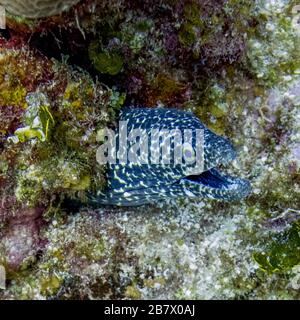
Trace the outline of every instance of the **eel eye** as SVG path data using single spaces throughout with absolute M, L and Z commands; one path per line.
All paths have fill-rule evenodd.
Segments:
M 196 155 L 194 149 L 190 143 L 185 142 L 183 145 L 183 157 L 184 161 L 188 164 L 192 164 L 195 163 L 196 159 Z

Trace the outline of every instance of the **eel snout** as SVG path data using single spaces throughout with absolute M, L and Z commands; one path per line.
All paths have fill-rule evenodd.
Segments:
M 189 175 L 182 179 L 181 179 L 180 183 L 184 185 L 187 190 L 196 196 L 202 194 L 210 198 L 231 201 L 238 200 L 246 197 L 250 193 L 251 189 L 250 183 L 246 180 L 228 175 L 220 171 L 219 167 L 223 165 L 224 166 L 229 164 L 238 156 L 230 141 L 222 137 L 218 136 L 212 132 L 208 131 L 205 135 L 204 162 L 204 171 L 198 174 Z

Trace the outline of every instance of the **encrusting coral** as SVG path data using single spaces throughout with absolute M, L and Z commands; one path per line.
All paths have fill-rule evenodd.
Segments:
M 98 130 L 113 122 L 115 114 L 123 102 L 123 96 L 92 81 L 88 74 L 51 60 L 31 51 L 24 45 L 20 47 L 11 47 L 9 43 L 3 42 L 0 51 L 0 73 L 2 78 L 0 95 L 1 127 L 0 133 L 1 153 L 1 197 L 0 218 L 2 223 L 13 223 L 25 221 L 35 221 L 53 202 L 57 203 L 66 196 L 80 198 L 83 202 L 85 190 L 93 191 L 101 189 L 105 184 L 105 167 L 98 165 L 94 155 L 98 146 L 96 136 Z M 11 261 L 6 262 L 9 266 Z

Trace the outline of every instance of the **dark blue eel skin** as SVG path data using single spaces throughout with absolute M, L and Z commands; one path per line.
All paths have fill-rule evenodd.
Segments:
M 95 195 L 90 195 L 90 199 L 94 205 L 136 206 L 160 202 L 168 198 L 178 199 L 179 198 L 206 198 L 229 201 L 235 201 L 246 197 L 251 191 L 250 183 L 246 180 L 226 175 L 220 172 L 215 168 L 221 165 L 225 165 L 236 159 L 236 153 L 231 143 L 226 139 L 217 135 L 204 126 L 199 119 L 191 113 L 177 110 L 160 108 L 156 109 L 138 108 L 127 108 L 121 111 L 119 120 L 128 121 L 127 127 L 129 131 L 135 129 L 144 129 L 150 135 L 150 129 L 180 129 L 178 130 L 191 129 L 194 131 L 198 128 L 204 130 L 204 160 L 203 171 L 195 173 L 195 165 L 192 169 L 188 164 L 182 163 L 181 165 L 143 164 L 134 164 L 130 163 L 124 164 L 109 164 L 107 173 L 108 185 L 106 190 L 99 192 Z M 196 140 L 197 139 L 193 139 L 193 149 Z

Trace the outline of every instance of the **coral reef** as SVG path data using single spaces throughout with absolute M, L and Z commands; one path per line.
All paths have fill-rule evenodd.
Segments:
M 1 149 L 1 199 L 0 218 L 3 223 L 20 224 L 28 218 L 29 224 L 34 224 L 37 217 L 34 212 L 39 211 L 39 215 L 55 202 L 57 203 L 65 197 L 76 197 L 84 201 L 85 191 L 93 191 L 101 189 L 105 184 L 105 168 L 98 165 L 94 154 L 97 147 L 97 131 L 104 127 L 108 123 L 113 124 L 115 113 L 122 104 L 123 96 L 112 90 L 106 88 L 98 83 L 94 83 L 88 74 L 80 70 L 72 69 L 64 64 L 49 60 L 45 57 L 31 51 L 23 44 L 21 48 L 15 47 L 11 48 L 9 43 L 3 43 L 1 49 L 1 61 L 0 71 L 2 79 L 0 96 L 1 112 L 1 133 L 0 137 Z M 13 238 L 17 241 L 23 242 L 22 238 L 18 240 L 19 236 L 23 237 L 22 232 L 11 232 L 8 227 L 9 239 Z
M 212 73 L 219 73 L 228 66 L 240 61 L 245 54 L 247 31 L 253 23 L 250 13 L 253 6 L 253 1 L 243 1 L 243 9 L 234 1 L 203 1 L 195 0 L 173 1 L 166 0 L 146 1 L 103 0 L 99 1 L 86 0 L 79 3 L 76 7 L 61 15 L 35 21 L 9 16 L 7 22 L 10 32 L 28 40 L 30 44 L 46 54 L 60 59 L 62 53 L 70 57 L 70 63 L 78 65 L 111 84 L 116 85 L 127 93 L 128 102 L 154 107 L 158 104 L 169 106 L 184 107 L 193 96 L 193 88 L 200 92 L 193 84 L 201 81 L 203 86 Z
M 85 0 L 60 15 L 33 20 L 8 14 L 8 28 L 0 38 L 0 262 L 7 271 L 7 289 L 0 291 L 0 299 L 187 299 L 299 299 L 300 277 L 299 227 L 300 215 L 300 81 L 299 33 L 294 21 L 293 8 L 300 3 L 295 0 L 259 0 L 255 1 L 215 0 L 145 0 Z M 251 181 L 253 191 L 250 197 L 241 202 L 231 203 L 188 199 L 132 209 L 90 208 L 85 203 L 86 192 L 105 187 L 105 168 L 97 166 L 95 154 L 97 131 L 107 125 L 112 126 L 123 103 L 146 107 L 173 107 L 193 111 L 210 129 L 233 140 L 239 154 L 238 160 L 226 169 L 230 174 L 242 176 Z M 80 209 L 74 205 L 77 199 L 84 205 Z

